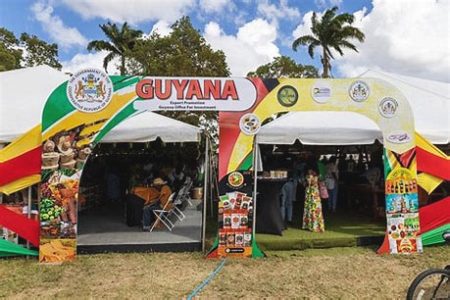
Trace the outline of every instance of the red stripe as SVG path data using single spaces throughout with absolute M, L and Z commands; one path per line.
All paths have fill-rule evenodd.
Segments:
M 39 222 L 28 218 L 23 215 L 14 212 L 1 205 L 0 206 L 0 225 L 16 233 L 23 238 L 29 241 L 33 245 L 37 247 L 39 246 L 39 241 L 40 229 Z
M 419 209 L 419 213 L 421 234 L 429 231 L 444 225 L 450 223 L 450 197 L 446 197 L 446 198 L 425 206 Z
M 0 186 L 4 185 L 25 177 L 41 173 L 41 146 L 40 146 L 21 155 L 7 161 L 0 163 Z
M 245 114 L 254 111 L 259 104 L 266 96 L 269 92 L 264 84 L 263 80 L 259 78 L 248 78 L 255 84 L 257 91 L 257 99 L 253 107 L 246 111 L 238 112 L 219 112 L 219 140 L 221 141 L 219 144 L 219 180 L 226 176 L 228 164 L 233 150 L 240 133 L 239 122 L 240 118 Z
M 450 180 L 450 160 L 434 155 L 419 147 L 416 147 L 417 163 L 417 168 L 418 170 L 434 176 L 446 180 Z
M 437 228 L 446 224 L 450 223 L 450 196 L 425 206 L 419 209 L 420 234 L 422 234 Z M 389 243 L 387 234 L 386 233 L 383 243 L 377 251 L 378 254 L 389 253 Z

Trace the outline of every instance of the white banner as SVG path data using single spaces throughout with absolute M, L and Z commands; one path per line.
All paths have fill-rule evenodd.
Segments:
M 179 77 L 175 78 L 159 77 L 146 77 L 136 84 L 136 94 L 141 99 L 134 101 L 134 108 L 139 111 L 157 111 L 161 110 L 172 111 L 181 111 L 185 110 L 194 111 L 243 111 L 252 107 L 256 100 L 257 94 L 256 86 L 248 79 L 244 78 L 187 78 Z

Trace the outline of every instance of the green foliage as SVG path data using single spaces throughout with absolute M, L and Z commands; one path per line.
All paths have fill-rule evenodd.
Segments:
M 4 71 L 9 70 L 20 68 L 20 64 L 22 56 L 22 51 L 18 47 L 19 42 L 16 38 L 13 33 L 5 28 L 0 28 L 0 71 Z
M 26 33 L 22 33 L 19 40 L 15 37 L 14 33 L 4 28 L 0 28 L 0 71 L 16 69 L 23 67 L 32 67 L 40 65 L 47 65 L 56 69 L 60 70 L 62 67 L 58 60 L 58 46 L 55 44 L 49 44 L 34 35 L 30 35 Z
M 270 78 L 280 78 L 284 77 L 295 78 L 318 78 L 318 71 L 315 67 L 311 65 L 307 65 L 297 64 L 294 60 L 289 57 L 285 56 L 280 56 L 275 58 L 273 62 L 263 65 L 259 66 L 256 70 L 248 73 L 247 76 L 253 77 Z
M 352 50 L 358 52 L 356 46 L 349 41 L 355 39 L 363 43 L 365 36 L 358 28 L 351 26 L 354 21 L 354 15 L 346 13 L 336 15 L 338 7 L 327 9 L 319 21 L 315 12 L 313 13 L 311 30 L 313 35 L 306 35 L 298 37 L 293 43 L 293 50 L 296 51 L 301 46 L 307 46 L 309 55 L 314 58 L 314 49 L 319 46 L 322 47 L 322 53 L 321 60 L 323 67 L 323 72 L 322 77 L 326 78 L 330 76 L 331 66 L 330 60 L 334 58 L 332 50 L 336 50 L 342 57 L 343 53 L 343 49 L 347 48 Z
M 23 66 L 26 67 L 31 67 L 41 65 L 47 65 L 56 69 L 61 70 L 62 66 L 58 60 L 58 47 L 56 43 L 50 44 L 46 43 L 45 41 L 41 40 L 35 35 L 31 35 L 31 36 L 26 33 L 22 33 L 20 39 L 20 43 L 26 50 L 26 54 L 23 58 L 24 63 Z
M 131 58 L 127 66 L 130 73 L 135 74 L 157 76 L 179 76 L 220 77 L 228 77 L 230 73 L 226 60 L 225 54 L 221 51 L 216 51 L 212 49 L 200 32 L 193 27 L 189 17 L 183 17 L 176 22 L 171 26 L 172 31 L 169 35 L 164 36 L 154 33 L 147 38 L 138 40 L 133 49 L 127 52 L 127 57 Z M 163 115 L 183 121 L 200 127 L 210 134 L 213 142 L 213 147 L 217 146 L 217 112 L 194 112 L 184 111 L 182 112 L 159 112 Z
M 108 51 L 109 53 L 104 59 L 104 63 L 103 65 L 106 72 L 108 65 L 114 58 L 119 57 L 121 61 L 120 66 L 120 74 L 125 76 L 126 70 L 126 52 L 133 50 L 137 40 L 142 36 L 142 31 L 133 29 L 125 21 L 119 31 L 118 25 L 108 22 L 107 24 L 99 25 L 109 41 L 99 40 L 94 40 L 89 43 L 87 47 L 88 51 Z
M 226 77 L 230 74 L 225 58 L 225 54 L 221 51 L 214 51 L 201 34 L 192 25 L 188 17 L 183 17 L 171 26 L 173 31 L 167 36 L 163 37 L 156 33 L 154 33 L 146 39 L 138 40 L 134 48 L 127 53 L 132 60 L 129 67 L 134 74 L 158 76 L 202 76 L 211 77 L 215 76 Z

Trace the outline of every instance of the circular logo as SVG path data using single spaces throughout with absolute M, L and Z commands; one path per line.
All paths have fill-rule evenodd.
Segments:
M 317 81 L 313 86 L 311 90 L 311 95 L 314 101 L 315 101 L 322 104 L 328 102 L 328 101 L 331 97 L 331 87 L 329 83 L 324 81 Z
M 101 70 L 91 68 L 82 70 L 74 74 L 67 83 L 67 88 L 66 92 L 69 100 L 74 107 L 80 111 L 89 113 L 93 113 L 103 110 L 110 102 L 112 97 L 113 85 L 107 74 Z
M 261 124 L 261 123 L 259 119 L 255 114 L 249 113 L 244 115 L 243 115 L 240 120 L 240 128 L 243 133 L 247 135 L 255 135 L 260 130 Z
M 379 102 L 379 106 L 378 106 L 380 114 L 384 117 L 387 118 L 391 118 L 394 116 L 396 112 L 398 107 L 398 103 L 394 98 L 390 97 L 385 97 Z
M 292 86 L 287 85 L 278 90 L 277 97 L 277 98 L 279 102 L 282 106 L 289 107 L 291 107 L 297 103 L 298 99 L 298 93 L 296 89 Z
M 386 138 L 389 142 L 397 144 L 409 143 L 411 141 L 411 137 L 410 136 L 407 132 L 401 131 L 395 131 L 386 136 Z
M 229 174 L 228 179 L 228 183 L 231 187 L 238 188 L 242 186 L 244 182 L 244 177 L 242 174 L 242 173 L 236 171 Z
M 362 102 L 368 99 L 370 92 L 369 86 L 364 82 L 362 81 L 356 81 L 350 86 L 349 93 L 351 99 L 357 102 Z

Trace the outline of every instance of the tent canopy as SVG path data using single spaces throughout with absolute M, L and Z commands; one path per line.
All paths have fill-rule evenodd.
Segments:
M 0 72 L 0 143 L 12 142 L 12 140 L 26 132 L 33 127 L 41 123 L 42 113 L 43 108 L 47 99 L 53 90 L 63 82 L 69 79 L 69 76 L 46 65 L 30 68 L 26 68 L 4 72 Z
M 123 121 L 110 131 L 101 141 L 101 143 L 137 142 L 135 143 L 153 141 L 157 139 L 158 137 L 165 142 L 195 142 L 199 141 L 200 132 L 200 128 L 192 125 L 151 112 L 144 112 L 131 117 Z
M 44 65 L 31 68 L 27 68 L 4 72 L 0 72 L 0 144 L 10 142 L 41 122 L 42 112 L 48 97 L 54 89 L 69 78 L 69 76 L 48 66 Z M 145 142 L 152 141 L 159 137 L 166 142 L 194 142 L 199 140 L 200 128 L 154 113 L 146 112 L 127 119 L 120 123 L 105 136 L 101 143 L 136 142 Z
M 351 112 L 291 112 L 263 126 L 259 132 L 257 138 L 258 143 L 265 144 L 293 144 L 298 138 L 303 144 L 330 145 L 372 144 L 377 139 L 382 141 L 382 132 L 375 123 L 367 117 Z M 450 84 L 377 71 L 367 71 L 359 77 L 378 78 L 389 82 L 398 88 L 406 97 L 410 103 L 414 114 L 416 130 L 434 144 L 448 144 L 450 140 Z

